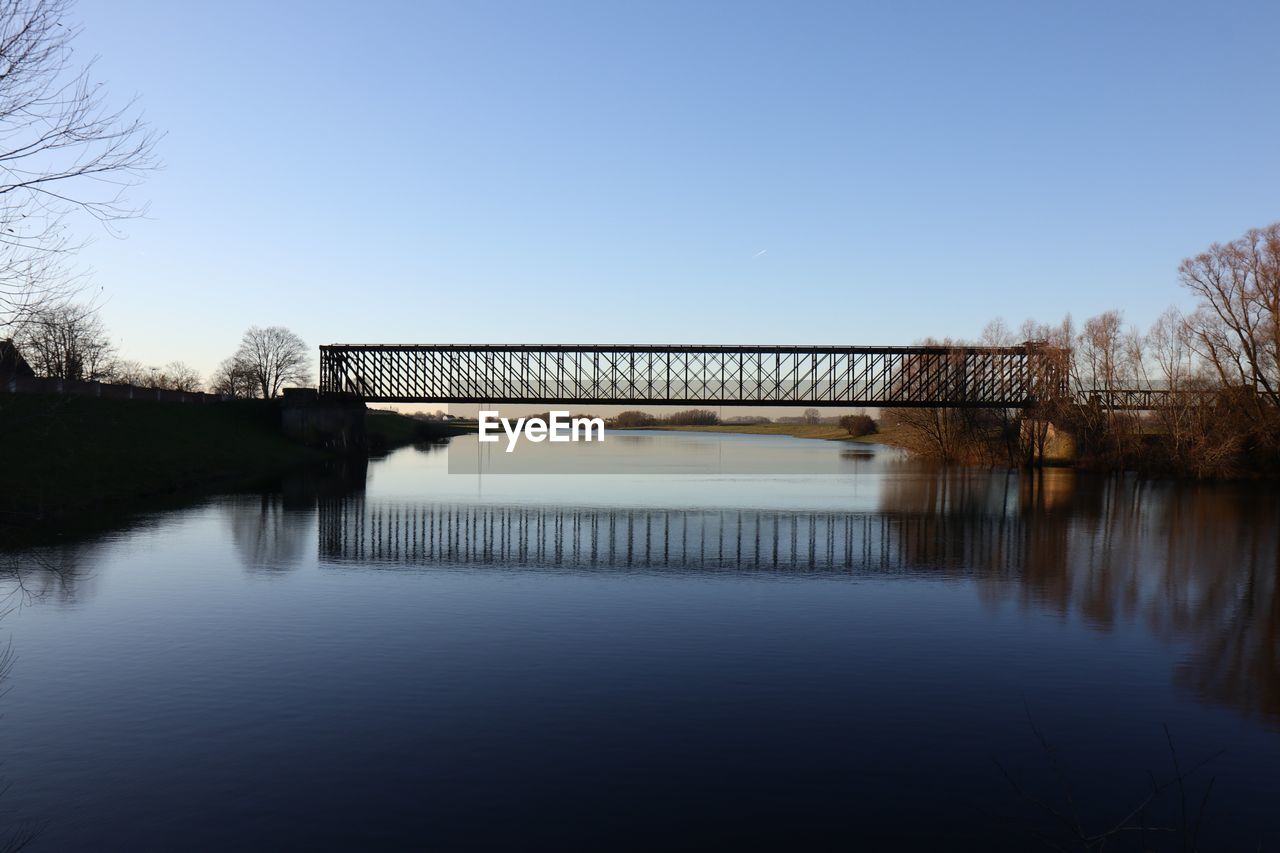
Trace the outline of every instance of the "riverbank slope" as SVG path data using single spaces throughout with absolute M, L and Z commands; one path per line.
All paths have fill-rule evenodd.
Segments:
M 26 394 L 0 396 L 0 523 L 11 526 L 46 522 L 67 515 L 167 495 L 193 494 L 247 487 L 301 467 L 324 463 L 331 454 L 292 442 L 281 433 L 280 401 L 249 400 L 196 404 Z M 417 439 L 414 420 L 392 413 L 368 418 L 369 443 L 385 450 Z

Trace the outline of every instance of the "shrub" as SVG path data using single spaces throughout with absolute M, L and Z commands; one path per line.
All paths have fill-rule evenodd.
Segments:
M 876 421 L 867 415 L 858 414 L 842 416 L 839 423 L 852 437 L 859 437 L 878 433 Z
M 624 429 L 647 426 L 653 425 L 656 421 L 654 416 L 646 412 L 635 410 L 629 410 L 619 413 L 613 420 L 612 427 L 619 429 Z

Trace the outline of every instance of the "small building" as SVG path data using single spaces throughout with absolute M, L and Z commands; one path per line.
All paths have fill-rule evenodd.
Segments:
M 0 380 L 8 380 L 13 378 L 30 379 L 35 377 L 34 371 L 23 357 L 11 339 L 0 341 Z

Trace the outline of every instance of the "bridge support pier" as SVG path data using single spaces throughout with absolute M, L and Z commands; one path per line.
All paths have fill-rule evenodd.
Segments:
M 1030 468 L 1038 467 L 1043 464 L 1045 456 L 1045 446 L 1047 442 L 1049 425 L 1047 421 L 1032 417 L 1025 416 L 1020 419 L 1020 444 L 1024 449 L 1024 466 Z
M 367 449 L 366 408 L 364 401 L 358 398 L 344 395 L 330 395 L 320 398 L 314 389 L 285 389 L 281 413 L 281 428 L 286 437 L 305 445 L 341 453 L 362 453 Z
M 1059 427 L 1045 413 L 1032 413 L 1022 418 L 1020 424 L 1020 443 L 1025 450 L 1024 463 L 1025 467 L 1043 467 L 1048 461 L 1061 462 L 1073 459 L 1075 455 L 1075 444 L 1073 436 Z

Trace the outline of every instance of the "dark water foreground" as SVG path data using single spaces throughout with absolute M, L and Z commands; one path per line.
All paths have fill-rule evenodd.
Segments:
M 1072 837 L 1105 833 L 1109 849 L 1275 849 L 1280 843 L 1280 506 L 1277 494 L 1231 486 L 1190 486 L 969 470 L 942 472 L 820 441 L 654 434 L 625 448 L 659 467 L 690 442 L 742 442 L 837 475 L 449 476 L 446 456 L 470 448 L 403 450 L 369 467 L 367 484 L 301 480 L 276 493 L 218 499 L 83 542 L 0 555 L 14 660 L 0 703 L 5 740 L 0 822 L 41 829 L 32 849 L 585 849 L 709 847 L 928 849 L 1087 849 Z

